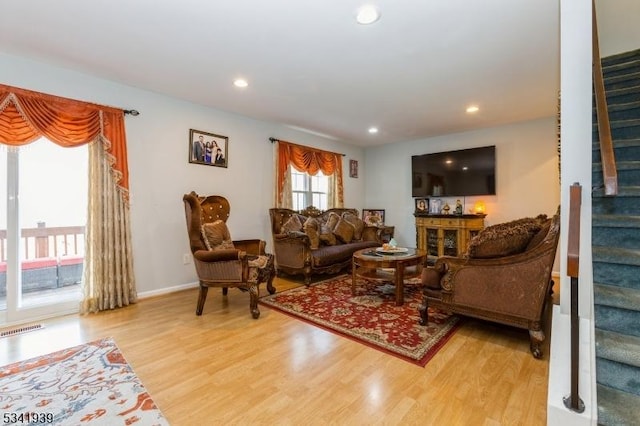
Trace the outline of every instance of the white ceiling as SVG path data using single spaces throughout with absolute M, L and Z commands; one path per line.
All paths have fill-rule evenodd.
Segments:
M 25 0 L 3 1 L 0 10 L 0 51 L 82 71 L 96 76 L 262 120 L 277 122 L 352 144 L 366 146 L 410 140 L 555 115 L 559 85 L 559 0 L 371 0 L 383 13 L 378 23 L 362 27 L 354 21 L 355 11 L 364 0 L 91 0 Z M 231 84 L 236 76 L 248 79 L 250 86 L 241 91 Z M 472 116 L 464 113 L 467 105 L 478 104 L 480 112 Z M 381 130 L 376 136 L 366 131 L 372 125 Z

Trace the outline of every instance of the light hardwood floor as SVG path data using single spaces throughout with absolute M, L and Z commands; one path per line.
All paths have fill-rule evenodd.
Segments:
M 232 288 L 224 299 L 219 289 L 210 289 L 203 316 L 194 315 L 198 290 L 194 289 L 143 300 L 127 308 L 85 316 L 72 315 L 44 321 L 44 329 L 0 339 L 0 366 L 103 337 L 113 337 L 126 358 L 172 425 L 264 424 L 269 425 L 372 425 L 545 425 L 546 419 L 549 334 L 542 361 L 534 359 L 530 352 L 527 331 L 469 319 L 424 368 L 420 367 L 261 306 L 261 318 L 252 320 L 248 307 L 248 294 Z M 300 284 L 279 278 L 273 283 L 280 291 Z

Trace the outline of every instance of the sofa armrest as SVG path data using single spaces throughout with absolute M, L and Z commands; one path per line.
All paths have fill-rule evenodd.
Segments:
M 207 263 L 218 262 L 223 261 L 240 260 L 247 254 L 241 250 L 233 249 L 226 249 L 224 250 L 215 250 L 211 251 L 207 250 L 198 250 L 193 254 L 195 259 Z
M 509 256 L 510 262 L 505 262 L 506 258 L 492 259 L 447 259 L 443 261 L 447 269 L 443 274 L 441 282 L 443 297 L 447 302 L 462 306 L 465 306 L 532 319 L 538 318 L 549 292 L 551 269 L 554 260 L 547 256 L 554 256 L 556 252 L 543 256 L 534 257 L 525 255 Z
M 286 234 L 273 234 L 274 244 L 277 242 L 279 243 L 296 244 L 300 244 L 310 246 L 310 239 L 305 233 L 301 232 L 293 232 Z

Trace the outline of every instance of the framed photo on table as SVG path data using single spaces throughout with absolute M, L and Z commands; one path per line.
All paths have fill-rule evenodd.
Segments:
M 194 129 L 190 129 L 189 136 L 189 163 L 228 168 L 228 137 Z
M 416 198 L 415 201 L 415 212 L 418 213 L 422 213 L 426 214 L 430 212 L 429 207 L 429 199 L 427 198 Z
M 385 217 L 385 209 L 363 209 L 363 220 L 367 226 L 383 226 Z
M 441 213 L 442 205 L 442 201 L 439 199 L 430 199 L 429 204 L 429 213 L 432 214 L 439 214 Z

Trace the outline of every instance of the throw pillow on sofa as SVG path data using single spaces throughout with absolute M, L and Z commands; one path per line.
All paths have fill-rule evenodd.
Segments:
M 508 222 L 487 227 L 481 231 L 471 239 L 467 254 L 468 258 L 493 258 L 506 256 L 520 253 L 524 251 L 532 238 L 542 228 L 540 216 L 537 218 L 523 218 Z
M 299 232 L 303 230 L 303 225 L 300 219 L 297 214 L 292 214 L 286 222 L 282 225 L 281 230 L 281 234 L 288 234 L 294 232 Z
M 364 221 L 355 215 L 349 212 L 345 212 L 342 217 L 345 220 L 349 223 L 354 227 L 354 231 L 353 240 L 362 240 L 362 233 L 364 229 L 365 225 Z
M 322 224 L 321 222 L 320 227 L 320 236 L 319 234 L 320 241 L 327 245 L 336 245 L 337 241 L 336 237 L 333 233 L 333 228 L 329 228 L 327 224 Z
M 308 236 L 310 243 L 310 249 L 317 249 L 320 244 L 320 226 L 317 219 L 310 217 L 304 222 L 303 227 L 304 233 Z
M 348 222 L 344 219 L 340 218 L 333 230 L 333 234 L 335 235 L 337 239 L 346 244 L 351 242 L 353 238 L 354 234 L 354 227 Z
M 225 222 L 221 220 L 216 220 L 216 221 L 202 225 L 201 231 L 205 245 L 209 251 L 214 250 L 229 249 L 233 249 L 235 248 L 231 239 L 229 230 Z

